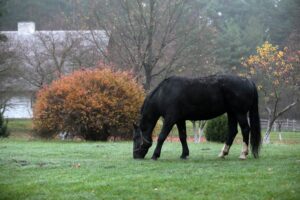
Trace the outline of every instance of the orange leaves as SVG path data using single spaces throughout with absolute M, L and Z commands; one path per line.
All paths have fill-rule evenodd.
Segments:
M 242 59 L 242 65 L 246 67 L 249 76 L 260 76 L 259 80 L 260 79 L 265 80 L 264 82 L 270 82 L 274 88 L 282 86 L 284 84 L 289 83 L 289 79 L 293 76 L 290 75 L 293 73 L 293 66 L 291 62 L 289 62 L 288 55 L 288 48 L 285 48 L 281 51 L 278 46 L 274 46 L 270 43 L 267 40 L 262 46 L 258 47 L 255 55 L 252 55 L 245 59 Z
M 87 138 L 90 133 L 101 135 L 104 132 L 108 132 L 113 129 L 120 129 L 125 130 L 131 128 L 131 124 L 137 119 L 140 107 L 144 98 L 144 92 L 141 86 L 137 84 L 130 74 L 126 72 L 114 71 L 106 66 L 93 70 L 82 70 L 76 71 L 72 74 L 55 81 L 50 85 L 42 89 L 38 94 L 34 109 L 34 124 L 37 130 L 48 130 L 57 133 L 65 131 L 80 135 Z
M 299 65 L 297 61 L 300 57 L 297 53 L 297 51 L 291 51 L 286 47 L 280 50 L 278 46 L 275 46 L 266 41 L 262 46 L 258 47 L 256 54 L 252 55 L 245 59 L 242 59 L 242 65 L 246 68 L 247 72 L 244 76 L 252 77 L 255 78 L 258 90 L 260 91 L 266 104 L 270 107 L 276 112 L 277 107 L 283 96 L 283 91 L 293 91 L 297 90 L 296 84 L 298 80 L 295 71 Z

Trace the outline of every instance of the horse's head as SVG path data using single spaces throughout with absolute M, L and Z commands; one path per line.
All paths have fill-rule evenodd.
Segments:
M 133 144 L 133 158 L 136 159 L 143 159 L 147 153 L 149 148 L 151 147 L 152 143 L 152 141 L 149 141 L 144 138 L 141 130 L 140 127 L 134 124 Z

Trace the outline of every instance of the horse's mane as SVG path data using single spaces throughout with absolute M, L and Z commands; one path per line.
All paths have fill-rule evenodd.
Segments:
M 142 114 L 144 110 L 146 105 L 150 98 L 151 99 L 155 93 L 159 90 L 166 81 L 173 77 L 173 76 L 170 77 L 166 78 L 158 84 L 158 86 L 147 95 L 145 99 L 141 108 L 141 112 Z

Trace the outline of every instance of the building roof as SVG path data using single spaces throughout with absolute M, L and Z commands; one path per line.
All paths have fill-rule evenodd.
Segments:
M 34 22 L 19 22 L 18 25 L 18 30 L 16 31 L 1 31 L 0 34 L 1 33 L 7 36 L 9 40 L 13 41 L 26 42 L 34 42 L 38 40 L 40 36 L 45 36 L 45 37 L 49 36 L 53 38 L 55 40 L 59 42 L 64 40 L 69 36 L 74 39 L 76 38 L 78 39 L 82 39 L 84 42 L 85 40 L 84 45 L 89 45 L 96 40 L 100 41 L 103 48 L 106 48 L 108 44 L 109 40 L 109 38 L 104 30 L 53 30 L 49 31 L 49 30 L 45 31 L 41 30 L 35 30 L 35 26 Z

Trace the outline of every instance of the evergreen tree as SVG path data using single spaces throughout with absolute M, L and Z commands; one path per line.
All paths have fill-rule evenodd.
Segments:
M 240 61 L 241 57 L 246 57 L 255 52 L 256 46 L 260 46 L 263 42 L 267 40 L 274 44 L 284 46 L 288 37 L 294 29 L 293 27 L 299 27 L 299 1 L 295 0 L 288 0 L 284 1 L 274 0 L 266 0 L 262 1 L 258 0 L 250 0 L 246 1 L 234 0 L 230 1 L 216 0 L 211 4 L 208 14 L 217 30 L 216 47 L 215 53 L 217 58 L 216 62 L 223 67 L 230 73 L 232 68 L 238 68 L 239 72 Z
M 3 115 L 1 111 L 0 114 L 0 137 L 8 137 L 9 135 L 8 128 L 7 130 L 7 125 L 8 121 L 5 121 Z
M 7 69 L 4 65 L 7 58 L 7 54 L 3 51 L 2 50 L 2 44 L 7 41 L 7 37 L 5 35 L 1 34 L 0 35 L 0 84 L 0 90 L 4 88 L 1 88 L 2 84 L 3 86 L 2 81 L 4 80 L 7 70 L 5 69 Z M 9 135 L 9 133 L 7 129 L 7 121 L 5 122 L 3 115 L 4 106 L 3 102 L 6 102 L 2 100 L 3 96 L 5 96 L 3 91 L 1 91 L 0 104 L 0 137 L 8 137 Z M 6 0 L 0 0 L 0 18 L 2 18 L 3 9 L 4 5 L 6 2 Z M 2 24 L 0 23 L 0 28 Z M 1 20 L 0 20 L 0 22 L 3 21 Z

